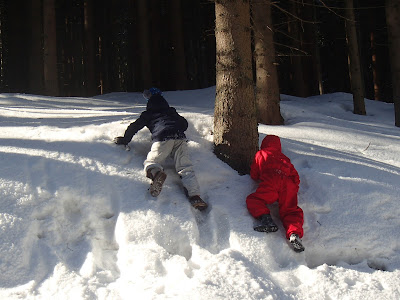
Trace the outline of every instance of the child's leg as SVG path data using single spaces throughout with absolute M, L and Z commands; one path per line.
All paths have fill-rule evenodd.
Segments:
M 147 156 L 146 160 L 144 162 L 144 169 L 146 173 L 146 176 L 150 178 L 148 172 L 151 172 L 151 175 L 154 177 L 158 171 L 163 171 L 163 169 L 162 165 L 161 165 L 170 154 L 173 148 L 174 144 L 174 140 L 168 140 L 166 141 L 158 142 L 154 142 L 152 145 L 151 149 Z
M 297 195 L 298 191 L 298 187 L 292 180 L 288 178 L 284 178 L 283 181 L 282 188 L 279 194 L 279 212 L 281 220 L 286 231 L 286 238 L 289 239 L 290 235 L 293 233 L 297 234 L 300 238 L 303 237 L 303 222 L 304 222 L 302 209 L 298 205 Z
M 278 193 L 273 189 L 268 186 L 264 185 L 261 183 L 255 192 L 247 196 L 246 201 L 247 207 L 249 212 L 254 218 L 258 218 L 262 215 L 266 214 L 270 214 L 270 210 L 267 208 L 266 204 L 270 204 L 274 202 L 278 199 Z
M 174 157 L 176 171 L 180 175 L 183 185 L 186 189 L 189 197 L 196 196 L 196 195 L 200 196 L 200 189 L 193 167 L 193 165 L 190 159 L 186 140 L 175 140 L 175 144 L 172 153 Z

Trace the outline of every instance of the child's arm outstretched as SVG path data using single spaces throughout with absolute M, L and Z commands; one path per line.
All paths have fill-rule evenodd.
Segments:
M 114 142 L 117 144 L 121 144 L 126 145 L 131 141 L 133 137 L 138 131 L 144 127 L 146 123 L 145 122 L 143 115 L 142 117 L 143 113 L 139 118 L 128 126 L 123 137 L 118 137 L 114 138 Z

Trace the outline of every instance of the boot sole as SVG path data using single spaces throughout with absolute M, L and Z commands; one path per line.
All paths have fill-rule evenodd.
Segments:
M 270 232 L 274 232 L 278 231 L 278 227 L 271 227 L 260 225 L 261 226 L 257 226 L 253 228 L 256 231 L 260 232 L 264 232 L 268 233 Z
M 200 200 L 190 201 L 189 199 L 189 201 L 194 208 L 199 210 L 202 211 L 206 209 L 207 209 L 208 206 L 206 202 Z
M 166 179 L 167 175 L 163 171 L 159 171 L 156 175 L 152 183 L 151 184 L 149 189 L 151 196 L 156 197 L 161 193 L 162 187 Z
M 290 241 L 291 245 L 292 243 L 293 249 L 294 251 L 300 253 L 298 252 L 303 252 L 305 249 L 305 247 L 300 243 L 296 240 Z

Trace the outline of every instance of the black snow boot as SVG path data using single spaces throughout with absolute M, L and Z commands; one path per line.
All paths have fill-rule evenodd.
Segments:
M 153 180 L 151 184 L 149 189 L 151 196 L 156 197 L 161 193 L 162 187 L 165 181 L 167 176 L 166 173 L 161 170 L 157 172 L 154 177 L 150 175 L 152 173 L 148 172 L 148 174 L 152 177 L 148 177 L 151 178 Z
M 194 196 L 188 197 L 189 201 L 194 208 L 199 210 L 202 211 L 206 209 L 207 209 L 208 206 L 207 203 L 202 200 L 200 196 L 196 195 Z
M 270 214 L 264 214 L 259 218 L 260 224 L 254 227 L 254 230 L 260 232 L 276 232 L 278 229 L 277 225 L 274 222 Z
M 296 234 L 291 234 L 289 240 L 289 241 L 292 245 L 295 252 L 301 252 L 305 250 L 305 248 L 302 243 L 302 241 L 298 235 Z

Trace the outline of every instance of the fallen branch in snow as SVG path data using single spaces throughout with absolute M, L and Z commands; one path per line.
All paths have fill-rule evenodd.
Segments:
M 369 142 L 368 146 L 362 151 L 366 151 L 369 147 L 371 144 L 371 142 Z

